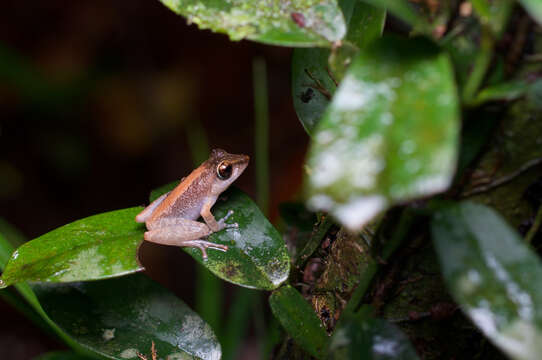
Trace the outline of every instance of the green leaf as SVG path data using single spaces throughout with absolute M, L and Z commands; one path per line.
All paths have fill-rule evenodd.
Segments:
M 489 86 L 479 91 L 476 97 L 473 101 L 472 105 L 476 106 L 484 103 L 490 101 L 511 101 L 519 98 L 526 94 L 529 89 L 529 84 L 524 81 L 511 81 L 509 82 L 502 83 L 495 85 Z
M 74 352 L 68 351 L 56 351 L 54 352 L 50 352 L 40 356 L 39 356 L 33 359 L 36 360 L 88 360 L 93 359 L 93 358 L 80 355 Z
M 531 16 L 532 17 L 541 25 L 542 25 L 542 2 L 539 0 L 519 0 L 519 1 Z
M 298 291 L 289 285 L 286 285 L 274 291 L 270 297 L 269 301 L 273 314 L 296 343 L 316 358 L 321 359 L 325 356 L 327 349 L 329 338 L 314 310 Z
M 162 359 L 181 359 L 193 357 L 197 359 L 219 359 L 221 355 L 220 346 L 211 328 L 193 311 L 169 291 L 142 274 L 136 274 L 132 276 L 95 282 L 84 282 L 64 284 L 53 284 L 39 283 L 32 286 L 45 311 L 54 322 L 80 344 L 96 353 L 111 359 L 138 359 L 137 352 L 144 354 L 150 359 L 151 342 L 155 342 L 158 356 Z
M 391 13 L 408 24 L 417 29 L 421 31 L 427 30 L 429 26 L 425 20 L 425 19 L 418 15 L 411 6 L 406 0 L 361 0 L 364 2 L 373 6 L 387 9 Z
M 386 15 L 386 10 L 379 7 L 372 6 L 361 1 L 354 1 L 354 7 L 350 16 L 347 22 L 348 26 L 347 34 L 345 39 L 349 41 L 360 49 L 363 49 L 373 41 L 381 37 L 385 23 Z
M 61 227 L 22 245 L 12 254 L 1 279 L 4 287 L 22 281 L 64 282 L 101 279 L 124 275 L 143 270 L 142 266 L 137 262 L 137 249 L 143 238 L 144 226 L 135 222 L 134 218 L 142 209 L 138 207 L 126 209 L 100 214 L 79 220 Z
M 234 41 L 246 38 L 252 40 L 270 44 L 288 46 L 328 46 L 332 43 L 343 38 L 346 31 L 343 16 L 335 0 L 307 0 L 291 2 L 284 2 L 280 0 L 264 1 L 233 0 L 229 1 L 203 0 L 161 0 L 161 2 L 175 12 L 186 17 L 189 23 L 196 23 L 200 29 L 209 29 L 216 32 L 225 33 Z
M 439 256 L 444 277 L 453 297 L 478 328 L 498 347 L 514 359 L 531 360 L 538 359 L 542 349 L 542 265 L 538 257 L 524 243 L 514 230 L 493 210 L 483 205 L 469 202 L 448 205 L 435 214 L 432 223 L 433 239 Z
M 43 327 L 49 327 L 69 346 L 80 353 L 87 353 L 86 349 L 83 349 L 57 326 L 47 315 L 44 311 L 31 287 L 25 283 L 17 283 L 14 287 L 19 293 L 35 311 L 35 313 L 29 309 L 22 303 L 18 304 L 21 310 L 28 315 L 31 320 L 35 321 L 38 326 Z M 14 248 L 4 237 L 1 233 L 0 235 L 0 269 L 4 270 L 9 254 L 13 252 Z M 9 291 L 14 289 L 7 289 L 3 290 L 0 290 L 0 293 L 4 295 Z M 34 317 L 36 312 L 43 320 L 43 322 Z
M 295 49 L 293 53 L 292 62 L 292 90 L 293 102 L 298 118 L 308 134 L 312 134 L 315 127 L 328 105 L 335 91 L 336 87 L 333 76 L 328 70 L 327 63 L 330 51 L 326 49 L 311 48 L 313 49 Z
M 231 187 L 223 193 L 213 207 L 212 212 L 217 220 L 224 217 L 229 210 L 234 210 L 233 214 L 226 223 L 236 223 L 240 226 L 235 229 L 231 228 L 209 235 L 208 241 L 229 246 L 227 252 L 208 250 L 208 259 L 203 261 L 201 251 L 195 248 L 182 248 L 189 254 L 218 277 L 235 284 L 249 288 L 271 290 L 276 288 L 288 278 L 290 262 L 286 246 L 279 233 L 270 223 L 250 197 L 235 187 Z M 151 194 L 151 201 L 155 196 L 157 197 L 173 188 L 178 182 L 156 189 Z
M 307 203 L 310 208 L 329 211 L 345 226 L 352 230 L 358 230 L 379 213 L 396 204 L 443 191 L 448 187 L 453 176 L 458 151 L 459 115 L 457 94 L 451 65 L 448 56 L 428 41 L 420 38 L 406 39 L 395 37 L 386 37 L 373 43 L 357 56 L 335 95 L 323 118 L 316 129 L 307 160 L 307 188 L 309 197 Z
M 419 359 L 407 336 L 396 327 L 383 320 L 379 319 L 362 317 L 358 317 L 343 320 L 335 331 L 330 346 L 330 355 L 329 359 L 343 360 L 348 359 L 384 360 L 389 359 L 414 360 Z
M 342 1 L 341 3 L 348 26 L 348 31 L 346 37 L 347 41 L 345 45 L 335 50 L 332 58 L 330 50 L 317 48 L 305 49 L 294 49 L 292 64 L 292 88 L 294 107 L 298 117 L 307 132 L 311 135 L 315 127 L 327 107 L 336 89 L 336 82 L 342 78 L 341 74 L 350 63 L 350 59 L 354 56 L 358 49 L 362 49 L 381 35 L 385 19 L 385 10 L 368 5 L 358 1 Z M 329 68 L 338 73 L 333 75 Z

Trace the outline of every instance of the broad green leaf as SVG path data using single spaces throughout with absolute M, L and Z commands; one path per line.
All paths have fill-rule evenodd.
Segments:
M 539 0 L 519 0 L 520 2 L 527 11 L 538 23 L 542 25 L 542 2 Z
M 68 351 L 57 351 L 53 352 L 50 352 L 32 359 L 35 360 L 89 360 L 93 359 L 93 358 L 80 355 L 74 352 Z
M 31 287 L 27 283 L 16 283 L 14 287 L 19 293 L 34 310 L 29 309 L 25 304 L 18 303 L 19 309 L 38 325 L 39 327 L 53 330 L 68 346 L 80 353 L 87 354 L 87 351 L 78 344 L 59 328 L 47 315 L 44 311 Z M 5 269 L 9 255 L 15 251 L 13 247 L 4 237 L 0 232 L 0 270 Z M 0 290 L 0 294 L 4 295 L 9 291 L 14 289 L 6 289 Z M 37 314 L 41 317 L 42 321 L 37 318 Z M 17 299 L 18 302 L 21 300 Z
M 224 217 L 229 210 L 234 210 L 233 214 L 226 223 L 237 223 L 240 227 L 226 229 L 209 236 L 207 241 L 227 245 L 229 249 L 225 252 L 209 249 L 207 260 L 203 261 L 200 250 L 195 248 L 182 248 L 188 253 L 217 276 L 232 283 L 249 288 L 271 290 L 276 288 L 288 278 L 290 262 L 286 246 L 279 233 L 269 222 L 254 202 L 248 196 L 238 189 L 232 187 L 221 195 L 211 211 L 217 220 Z M 179 182 L 159 188 L 165 193 L 174 187 Z M 161 196 L 161 191 L 152 191 L 151 198 Z
M 435 214 L 432 223 L 433 240 L 439 256 L 444 277 L 452 295 L 476 326 L 498 347 L 514 359 L 529 360 L 539 359 L 542 351 L 542 265 L 537 255 L 533 253 L 512 228 L 492 209 L 480 204 L 464 202 L 448 205 Z
M 316 315 L 313 308 L 309 304 L 297 290 L 289 285 L 286 285 L 274 291 L 270 297 L 269 301 L 273 314 L 296 343 L 316 358 L 321 359 L 325 356 L 327 349 L 329 338 L 320 320 Z
M 247 39 L 276 45 L 291 46 L 329 46 L 334 42 L 343 38 L 346 30 L 343 16 L 335 0 L 308 0 L 288 2 L 277 0 L 260 1 L 238 0 L 221 1 L 211 0 L 161 0 L 161 2 L 175 12 L 186 17 L 188 22 L 197 24 L 200 29 L 209 29 L 216 32 L 225 33 L 233 40 Z
M 476 97 L 471 105 L 479 105 L 489 101 L 495 101 L 499 100 L 508 101 L 514 100 L 519 98 L 526 94 L 529 89 L 529 84 L 524 81 L 513 81 L 509 82 L 503 83 L 487 87 L 479 91 Z
M 420 38 L 408 39 L 390 36 L 374 42 L 358 55 L 345 76 L 324 116 L 316 128 L 307 161 L 307 174 L 308 206 L 313 209 L 330 211 L 343 225 L 352 230 L 358 230 L 379 213 L 396 204 L 443 191 L 449 186 L 454 173 L 457 154 L 459 123 L 458 101 L 452 69 L 448 56 L 428 41 Z
M 414 349 L 405 334 L 400 331 L 397 327 L 381 319 L 359 317 L 342 320 L 335 332 L 331 341 L 329 350 L 330 354 L 329 359 L 345 360 L 349 359 L 380 360 L 392 359 L 411 360 L 415 360 L 419 359 Z
M 137 352 L 144 354 L 150 359 L 151 342 L 155 341 L 157 353 L 160 359 L 183 359 L 187 358 L 204 359 L 219 359 L 221 355 L 220 346 L 211 328 L 193 311 L 169 291 L 142 274 L 135 274 L 131 276 L 101 281 L 58 284 L 36 283 L 33 288 L 44 310 L 55 323 L 80 344 L 96 353 L 111 359 L 138 359 Z
M 374 40 L 381 36 L 385 19 L 385 10 L 368 5 L 361 2 L 352 0 L 348 1 L 344 0 L 341 4 L 348 27 L 345 45 L 346 49 L 339 48 L 335 50 L 334 55 L 330 58 L 331 50 L 314 48 L 308 49 L 295 49 L 292 61 L 292 88 L 294 107 L 298 117 L 307 132 L 312 135 L 315 126 L 322 116 L 335 91 L 337 82 L 342 78 L 341 74 L 349 64 L 350 58 L 356 53 L 358 49 L 362 49 Z M 339 72 L 338 76 L 332 72 Z
M 24 244 L 17 249 L 11 256 L 0 281 L 4 287 L 22 281 L 64 282 L 101 279 L 124 275 L 143 270 L 142 266 L 137 262 L 137 249 L 143 237 L 144 226 L 135 222 L 134 218 L 143 208 L 137 207 L 100 214 L 79 220 L 61 227 Z

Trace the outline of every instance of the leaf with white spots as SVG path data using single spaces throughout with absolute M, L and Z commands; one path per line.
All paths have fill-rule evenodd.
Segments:
M 498 347 L 512 358 L 522 360 L 539 360 L 542 350 L 542 264 L 539 258 L 529 248 L 513 229 L 493 210 L 483 205 L 469 202 L 448 205 L 435 213 L 432 223 L 432 232 L 436 250 L 439 257 L 444 278 L 452 295 L 466 314 L 481 331 Z
M 393 205 L 447 190 L 452 179 L 456 164 L 459 128 L 459 110 L 456 90 L 452 68 L 448 56 L 427 40 L 385 37 L 370 45 L 354 59 L 322 119 L 316 127 L 307 162 L 307 172 L 308 206 L 313 209 L 330 211 L 343 225 L 352 230 L 358 230 L 377 215 Z
M 137 249 L 143 238 L 144 225 L 134 222 L 135 216 L 142 210 L 141 206 L 101 214 L 85 218 L 63 226 L 24 244 L 17 249 L 11 256 L 0 281 L 1 288 L 22 281 L 64 282 L 101 279 L 125 275 L 143 270 L 142 266 L 137 262 Z
M 362 314 L 342 319 L 334 332 L 329 349 L 329 360 L 357 359 L 372 360 L 420 360 L 408 338 L 400 329 L 382 319 L 372 318 Z
M 235 187 L 231 187 L 221 195 L 213 207 L 212 212 L 217 219 L 223 218 L 232 209 L 234 214 L 228 219 L 227 223 L 237 223 L 238 227 L 226 229 L 212 234 L 208 237 L 208 241 L 228 246 L 228 250 L 225 252 L 209 249 L 207 260 L 203 260 L 200 249 L 194 248 L 182 248 L 190 255 L 217 276 L 225 280 L 238 285 L 250 288 L 269 290 L 275 289 L 288 278 L 290 267 L 290 260 L 286 246 L 280 234 L 264 215 L 250 197 Z M 151 193 L 150 202 L 172 188 L 178 182 L 160 187 Z
M 155 342 L 158 359 L 201 359 L 218 360 L 221 356 L 221 348 L 213 331 L 198 315 L 172 293 L 142 274 L 136 274 L 131 276 L 103 281 L 62 284 L 52 284 L 40 283 L 32 286 L 43 309 L 52 320 L 75 341 L 91 351 L 109 359 L 125 360 L 129 359 L 138 360 L 137 353 L 141 353 L 151 360 L 151 343 Z
M 207 0 L 161 0 L 161 2 L 175 12 L 186 17 L 189 23 L 195 23 L 199 28 L 227 34 L 234 41 L 247 39 L 275 45 L 292 46 L 328 46 L 344 37 L 346 30 L 344 19 L 336 0 L 315 0 L 293 1 L 271 0 L 262 1 L 230 0 L 213 1 Z

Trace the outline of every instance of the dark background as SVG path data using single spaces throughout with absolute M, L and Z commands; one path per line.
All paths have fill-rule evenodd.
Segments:
M 187 175 L 194 168 L 186 137 L 202 126 L 212 147 L 221 147 L 230 152 L 253 155 L 254 139 L 252 64 L 255 58 L 264 58 L 267 66 L 270 120 L 270 218 L 276 222 L 278 203 L 294 198 L 300 189 L 304 156 L 308 139 L 293 111 L 290 87 L 290 69 L 291 49 L 262 45 L 246 41 L 232 42 L 224 35 L 199 30 L 166 8 L 157 0 L 4 1 L 0 5 L 0 216 L 31 239 L 72 221 L 106 211 L 146 204 L 151 189 Z M 194 302 L 195 275 L 194 260 L 176 248 L 145 244 L 141 256 L 149 275 L 171 289 L 190 306 Z M 29 359 L 45 351 L 66 348 L 43 333 L 8 305 L 0 302 L 0 354 L 2 359 Z M 254 166 L 250 166 L 236 184 L 254 198 Z M 226 298 L 234 286 L 224 284 Z

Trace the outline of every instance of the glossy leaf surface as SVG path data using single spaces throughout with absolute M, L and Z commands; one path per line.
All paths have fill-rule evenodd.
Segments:
M 226 33 L 232 40 L 248 39 L 265 43 L 288 46 L 329 46 L 332 42 L 342 39 L 345 34 L 346 30 L 343 16 L 335 0 L 309 0 L 286 2 L 278 0 L 259 1 L 241 0 L 216 1 L 208 0 L 161 0 L 161 2 L 175 12 L 186 17 L 189 23 L 196 23 L 200 29 L 209 29 L 216 32 Z
M 354 53 L 352 49 L 361 49 L 381 35 L 385 19 L 385 11 L 358 1 L 345 1 L 341 3 L 348 26 L 346 38 L 350 43 L 344 45 L 349 48 L 344 50 L 337 49 L 335 55 L 330 59 L 331 52 L 326 49 L 313 48 L 309 49 L 295 49 L 292 61 L 292 87 L 294 107 L 298 117 L 307 132 L 311 135 L 316 124 L 321 118 L 335 91 L 340 76 L 334 75 L 332 71 L 344 72 L 349 63 L 349 56 Z M 333 65 L 328 64 L 328 58 Z
M 419 359 L 414 349 L 405 334 L 400 331 L 397 327 L 381 319 L 367 318 L 354 318 L 341 321 L 340 325 L 335 331 L 330 346 L 330 359 L 345 360 L 345 359 L 388 360 L 400 359 L 403 360 L 415 360 Z
M 63 226 L 22 245 L 12 254 L 1 279 L 5 286 L 22 281 L 64 282 L 101 279 L 119 276 L 143 270 L 142 266 L 137 262 L 137 248 L 143 237 L 144 226 L 135 222 L 134 218 L 143 208 L 135 207 L 88 217 Z
M 444 277 L 452 295 L 476 326 L 498 347 L 514 359 L 538 359 L 542 351 L 542 271 L 542 265 L 538 257 L 524 243 L 514 230 L 493 210 L 483 205 L 467 202 L 449 205 L 435 214 L 432 224 L 433 239 L 439 256 Z
M 166 289 L 140 273 L 128 277 L 92 282 L 84 282 L 64 284 L 36 284 L 32 286 L 44 310 L 55 323 L 81 345 L 101 355 L 111 359 L 138 359 L 137 352 L 144 354 L 150 359 L 151 342 L 154 341 L 159 358 L 180 359 L 190 358 L 203 359 L 219 359 L 221 355 L 220 346 L 211 328 L 190 308 Z
M 237 223 L 240 227 L 225 229 L 209 236 L 208 241 L 225 245 L 229 248 L 227 252 L 208 249 L 208 259 L 203 261 L 200 250 L 193 248 L 182 248 L 217 276 L 232 283 L 250 288 L 270 290 L 276 288 L 288 278 L 290 262 L 286 246 L 279 233 L 269 222 L 254 202 L 248 196 L 238 189 L 231 188 L 221 195 L 211 210 L 216 219 L 224 217 L 229 210 L 234 210 L 233 214 L 226 222 L 230 224 Z M 176 185 L 172 184 L 159 188 L 165 193 Z M 151 199 L 161 195 L 160 191 L 156 191 L 151 194 Z
M 270 306 L 274 315 L 279 321 L 287 332 L 294 340 L 299 345 L 312 355 L 319 359 L 324 358 L 329 340 L 329 338 L 314 310 L 298 291 L 289 285 L 286 285 L 274 291 L 269 299 Z
M 374 42 L 358 55 L 350 67 L 325 114 L 316 129 L 307 162 L 307 173 L 308 205 L 313 209 L 330 211 L 342 224 L 352 230 L 357 230 L 377 215 L 392 205 L 445 190 L 449 185 L 454 174 L 457 152 L 459 125 L 458 101 L 451 64 L 447 56 L 427 40 L 418 38 L 409 40 L 396 37 L 386 37 Z

